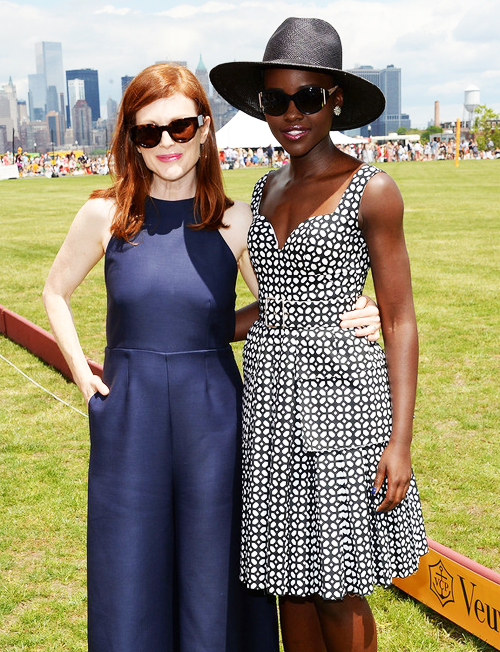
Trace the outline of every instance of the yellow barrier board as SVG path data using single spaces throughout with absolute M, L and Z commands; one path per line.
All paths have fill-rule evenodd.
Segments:
M 436 542 L 428 540 L 429 552 L 421 558 L 418 572 L 407 578 L 393 580 L 394 585 L 467 631 L 473 634 L 496 649 L 500 651 L 500 575 Z

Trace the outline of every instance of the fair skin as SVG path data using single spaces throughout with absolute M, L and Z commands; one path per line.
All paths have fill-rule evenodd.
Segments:
M 111 228 L 115 207 L 113 201 L 101 199 L 88 200 L 77 214 L 65 240 L 50 270 L 43 292 L 43 299 L 52 330 L 70 368 L 76 383 L 87 402 L 97 392 L 106 396 L 110 391 L 99 376 L 92 374 L 80 345 L 71 312 L 70 301 L 72 294 L 89 272 L 104 255 L 111 236 Z M 196 166 L 200 153 L 200 148 L 207 138 L 210 118 L 206 117 L 203 126 L 199 128 L 194 138 L 186 143 L 175 143 L 164 130 L 160 144 L 152 149 L 138 148 L 153 176 L 150 194 L 155 198 L 169 200 L 179 200 L 193 197 L 196 189 Z M 238 201 L 224 213 L 224 223 L 228 226 L 219 231 L 233 253 L 244 279 L 255 296 L 257 296 L 257 284 L 249 259 L 246 244 L 248 229 L 252 219 L 250 208 L 244 203 Z M 176 93 L 169 97 L 158 100 L 139 110 L 136 117 L 136 124 L 154 124 L 165 125 L 178 118 L 197 116 L 195 102 L 180 93 Z M 350 322 L 347 316 L 347 327 L 360 327 L 360 333 L 378 337 L 378 310 L 373 306 L 354 316 Z M 360 298 L 360 307 L 366 299 Z
M 417 333 L 412 299 L 409 266 L 402 228 L 403 204 L 397 187 L 388 175 L 377 174 L 368 182 L 360 206 L 359 224 L 368 246 L 374 283 L 381 314 L 393 409 L 393 430 L 389 442 L 380 459 L 374 483 L 377 493 L 387 479 L 387 491 L 379 509 L 380 513 L 391 510 L 405 498 L 411 475 L 410 448 L 415 395 L 418 352 Z M 283 116 L 266 116 L 271 131 L 289 154 L 290 164 L 269 177 L 262 199 L 261 211 L 273 226 L 280 248 L 297 225 L 314 215 L 333 212 L 361 162 L 340 152 L 332 143 L 329 134 L 335 105 L 343 106 L 343 95 L 340 87 L 320 111 L 311 115 L 301 113 L 292 101 Z M 280 600 L 283 636 L 286 652 L 374 652 L 377 648 L 375 624 L 367 601 L 361 596 L 348 596 L 340 601 L 324 601 L 318 595 L 304 598 L 285 597 Z M 333 85 L 330 75 L 295 69 L 269 69 L 265 75 L 265 88 L 282 89 L 290 96 L 307 85 L 329 88 Z

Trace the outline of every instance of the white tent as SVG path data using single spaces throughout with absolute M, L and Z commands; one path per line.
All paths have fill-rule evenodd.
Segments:
M 279 144 L 272 134 L 266 122 L 250 116 L 239 110 L 216 134 L 217 144 L 220 150 L 227 147 L 236 148 L 256 148 L 260 146 L 264 148 L 270 144 L 274 147 L 279 147 Z
M 266 122 L 250 116 L 239 110 L 238 113 L 216 133 L 218 149 L 248 147 L 256 148 L 260 146 L 264 148 L 270 144 L 274 147 L 280 147 L 280 145 L 271 133 Z M 349 137 L 338 131 L 330 132 L 332 140 L 335 144 L 347 144 L 360 141 Z

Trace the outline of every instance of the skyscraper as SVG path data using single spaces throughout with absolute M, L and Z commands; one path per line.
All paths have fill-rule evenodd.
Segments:
M 81 145 L 91 145 L 91 140 L 92 120 L 91 109 L 85 100 L 78 100 L 72 110 L 72 120 L 74 141 Z
M 109 97 L 107 101 L 107 118 L 108 120 L 112 120 L 116 118 L 116 117 L 118 106 L 117 102 L 110 97 Z
M 100 117 L 100 104 L 98 78 L 98 71 L 87 68 L 88 69 L 83 69 L 66 71 L 66 80 L 68 85 L 70 80 L 78 79 L 83 80 L 84 86 L 85 100 L 91 109 L 92 119 L 93 122 L 97 121 Z M 72 120 L 71 108 L 69 108 L 68 120 Z M 69 99 L 69 87 L 67 90 Z
M 205 66 L 203 62 L 201 54 L 200 53 L 200 57 L 198 65 L 195 71 L 195 75 L 202 86 L 208 98 L 210 94 L 210 88 L 208 71 Z
M 392 132 L 396 132 L 398 128 L 403 127 L 409 128 L 411 124 L 409 116 L 401 113 L 401 69 L 397 68 L 393 65 L 389 65 L 384 69 L 375 69 L 371 66 L 363 66 L 346 71 L 357 75 L 376 85 L 383 92 L 386 99 L 386 106 L 384 111 L 380 117 L 370 125 L 371 129 L 365 126 L 360 129 L 360 134 L 366 137 L 369 133 L 373 136 L 384 136 Z
M 131 76 L 122 76 L 121 78 L 121 82 L 122 96 L 128 86 L 133 79 L 133 77 Z
M 59 110 L 59 96 L 58 91 L 56 86 L 51 85 L 47 87 L 47 95 L 46 106 L 47 112 L 53 112 Z
M 45 76 L 42 74 L 28 74 L 28 82 L 29 88 L 28 95 L 29 111 L 30 119 L 34 121 L 39 120 L 43 120 L 46 112 L 46 101 L 47 91 L 45 81 Z
M 10 76 L 8 84 L 3 85 L 3 90 L 9 103 L 9 114 L 12 119 L 15 132 L 15 136 L 19 136 L 19 121 L 18 106 L 17 93 L 16 88 L 12 81 L 12 79 Z
M 82 99 L 85 100 L 85 89 L 84 80 L 80 79 L 71 79 L 67 81 L 68 107 L 68 115 L 71 116 L 72 114 L 72 110 L 78 100 Z
M 61 116 L 58 111 L 49 111 L 46 116 L 46 120 L 48 132 L 49 132 L 52 145 L 58 147 L 62 145 L 64 141 L 63 125 L 62 121 Z
M 43 75 L 45 83 L 45 87 L 46 95 L 44 104 L 47 105 L 47 90 L 51 87 L 55 87 L 55 91 L 51 90 L 50 98 L 51 104 L 54 98 L 57 98 L 54 106 L 47 110 L 58 110 L 58 102 L 59 94 L 65 91 L 64 84 L 64 76 L 62 54 L 62 45 L 58 42 L 41 42 L 35 44 L 36 68 L 37 75 Z
M 4 90 L 0 90 L 0 126 L 3 126 L 5 129 L 6 136 L 8 140 L 12 139 L 12 135 L 13 131 L 16 131 L 16 124 L 11 115 L 11 109 L 9 97 L 8 93 Z

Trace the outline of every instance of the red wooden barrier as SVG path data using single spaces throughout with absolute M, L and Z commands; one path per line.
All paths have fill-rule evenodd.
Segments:
M 43 329 L 30 321 L 8 309 L 0 304 L 0 332 L 13 341 L 27 349 L 35 355 L 64 374 L 67 378 L 73 381 L 72 375 L 68 366 L 52 334 Z M 89 358 L 86 358 L 89 366 L 95 374 L 102 376 L 102 366 Z

